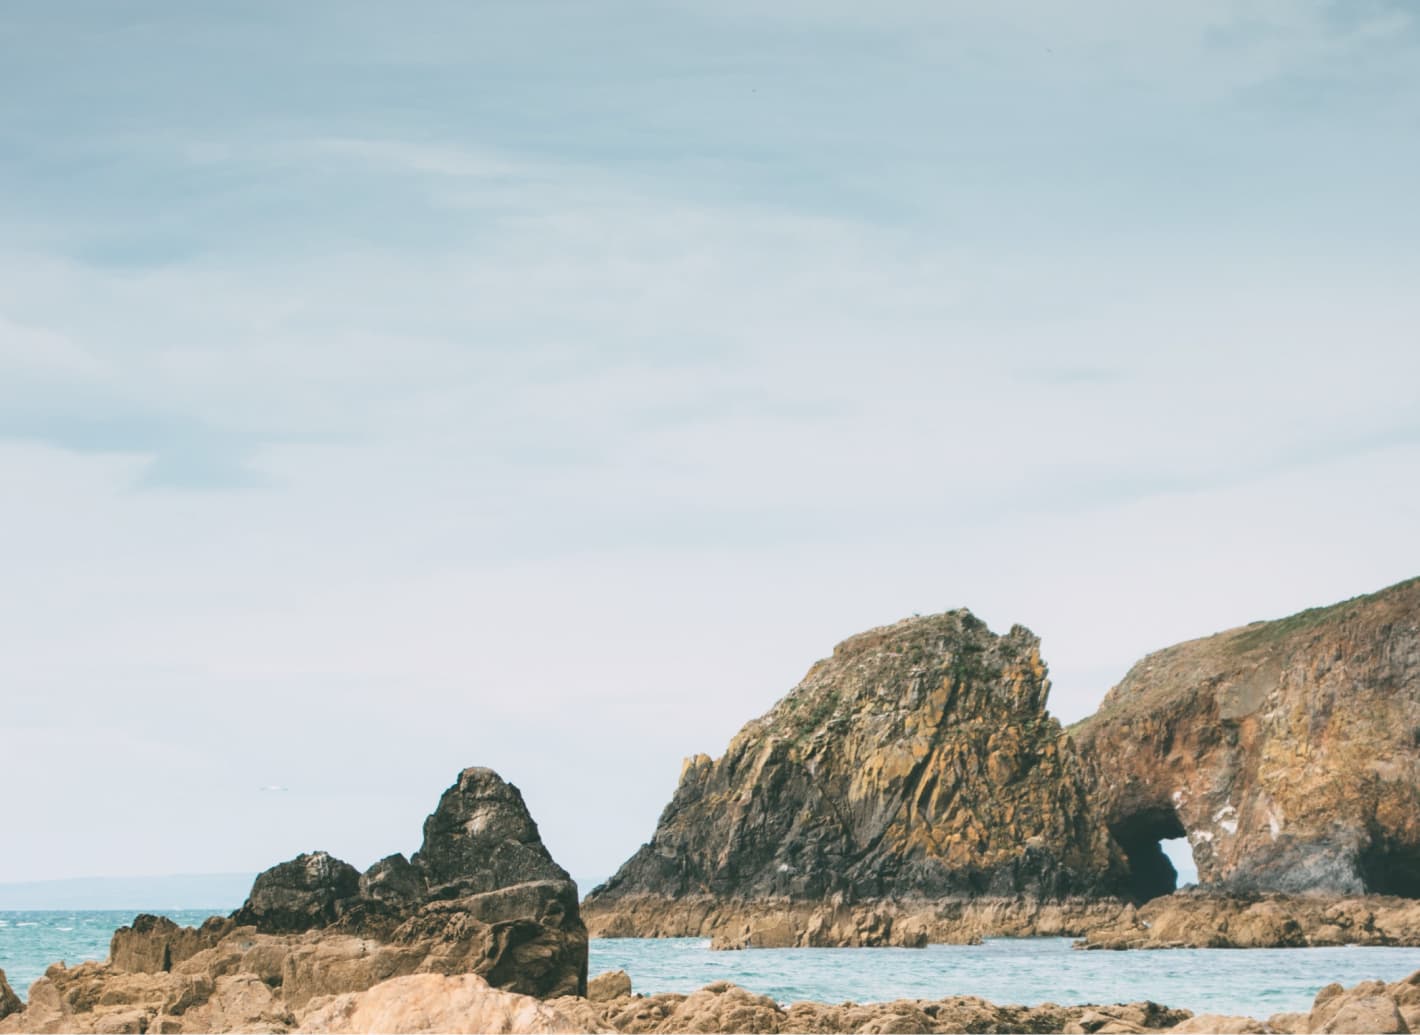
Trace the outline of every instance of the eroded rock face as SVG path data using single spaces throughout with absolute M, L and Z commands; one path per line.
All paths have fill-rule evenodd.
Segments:
M 539 996 L 577 994 L 585 989 L 587 944 L 575 883 L 548 853 L 518 789 L 487 768 L 465 769 L 425 822 L 423 845 L 411 860 L 392 854 L 362 873 L 323 852 L 304 854 L 259 874 L 248 900 L 232 919 L 266 934 L 288 934 L 324 929 L 423 950 L 423 969 L 449 974 L 473 971 L 496 986 Z
M 584 906 L 600 930 L 611 928 L 621 904 L 697 896 L 750 902 L 779 899 L 844 905 L 989 896 L 1043 899 L 1110 894 L 1123 886 L 1123 861 L 1087 798 L 1084 772 L 1059 724 L 1044 711 L 1048 685 L 1037 638 L 1021 626 L 999 637 L 965 609 L 876 629 L 843 642 L 765 716 L 746 725 L 717 761 L 702 755 L 690 760 L 652 838 Z
M 8 983 L 4 971 L 0 968 L 0 1021 L 12 1014 L 20 1012 L 24 1008 L 24 1004 L 19 998 Z
M 1277 621 L 1250 625 L 1159 651 L 1141 660 L 1107 696 L 1098 712 L 1073 730 L 1077 745 L 1091 763 L 1093 797 L 1131 860 L 1138 899 L 1172 890 L 1173 870 L 1158 848 L 1158 838 L 1188 836 L 1203 884 L 1220 889 L 1420 896 L 1420 578 L 1374 594 Z

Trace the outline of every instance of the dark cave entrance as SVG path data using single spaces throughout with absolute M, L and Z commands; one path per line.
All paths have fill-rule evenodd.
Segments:
M 1366 891 L 1371 894 L 1391 895 L 1408 898 L 1420 898 L 1420 846 L 1400 844 L 1387 838 L 1374 837 L 1371 843 L 1358 857 L 1358 868 Z
M 1140 811 L 1111 826 L 1111 833 L 1126 855 L 1130 870 L 1128 886 L 1130 896 L 1138 903 L 1171 893 L 1177 889 L 1178 875 L 1160 842 L 1184 837 L 1186 832 L 1175 810 L 1170 807 L 1156 807 Z

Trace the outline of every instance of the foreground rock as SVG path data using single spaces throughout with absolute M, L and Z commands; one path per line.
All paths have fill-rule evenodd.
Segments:
M 1214 948 L 1260 948 L 1349 945 L 1394 946 L 1420 945 L 1420 900 L 1378 896 L 1352 897 L 1263 894 L 1222 895 L 1191 891 L 1153 899 L 1140 907 L 1125 907 L 1111 920 L 1087 929 L 1077 947 L 1095 949 Z
M 691 758 L 651 840 L 583 904 L 592 931 L 604 934 L 645 933 L 648 919 L 662 917 L 660 932 L 741 938 L 747 924 L 750 944 L 919 944 L 925 935 L 916 922 L 881 923 L 881 917 L 936 914 L 947 904 L 987 899 L 1020 905 L 997 909 L 1002 914 L 1079 897 L 1106 898 L 1125 887 L 1125 862 L 1088 800 L 1084 769 L 1056 721 L 1045 712 L 1048 684 L 1036 637 L 1019 626 L 999 637 L 965 610 L 908 620 L 846 640 L 766 715 L 744 727 L 720 759 Z M 925 937 L 950 941 L 933 928 Z
M 688 995 L 624 996 L 605 1002 L 559 999 L 548 1004 L 567 1016 L 575 1017 L 585 1030 L 636 1033 L 807 1033 L 1064 1032 L 1131 1033 L 1166 1030 L 1192 1016 L 1187 1010 L 1172 1010 L 1149 1002 L 1107 1006 L 999 1006 L 975 997 L 958 996 L 935 1001 L 907 1000 L 871 1004 L 798 1002 L 785 1006 L 722 980 Z
M 373 1032 L 386 1033 L 432 1032 L 445 1033 L 567 1033 L 611 1030 L 585 1028 L 577 1019 L 537 999 L 491 988 L 484 980 L 473 975 L 450 976 L 423 974 L 393 979 L 360 993 L 348 993 L 319 1003 L 303 1017 L 299 1031 L 332 1035 Z
M 1092 796 L 1130 860 L 1138 898 L 1173 890 L 1174 873 L 1158 846 L 1159 839 L 1188 836 L 1203 884 L 1224 890 L 1420 896 L 1420 578 L 1380 592 L 1271 622 L 1256 623 L 1160 651 L 1141 660 L 1106 697 L 1098 712 L 1072 731 L 1092 767 Z
M 540 997 L 585 992 L 587 941 L 574 881 L 548 854 L 518 789 L 489 769 L 471 768 L 463 771 L 425 823 L 423 845 L 410 861 L 398 854 L 382 859 L 363 874 L 323 852 L 305 854 L 258 875 L 250 897 L 231 920 L 265 934 L 294 934 L 315 930 L 354 935 L 414 950 L 427 949 L 425 969 L 447 974 L 474 973 L 486 978 L 495 986 Z
M 15 1013 L 0 975 L 0 1031 L 155 1032 L 290 1031 L 322 1000 L 357 994 L 398 978 L 422 978 L 402 986 L 429 994 L 424 1013 L 452 1021 L 452 1014 L 429 1013 L 439 988 L 461 1003 L 477 985 L 442 979 L 468 979 L 511 992 L 543 997 L 583 994 L 586 990 L 587 936 L 579 915 L 576 886 L 546 851 L 518 790 L 485 768 L 463 771 L 425 823 L 423 846 L 411 861 L 393 855 L 362 873 L 323 852 L 305 854 L 260 874 L 246 903 L 231 917 L 212 917 L 199 928 L 181 928 L 164 917 L 142 916 L 113 935 L 108 962 L 52 966 L 33 984 L 25 1010 Z M 332 1031 L 365 1017 L 399 1019 L 392 1005 L 371 1000 L 360 1005 L 348 1000 L 321 1016 Z M 485 997 L 492 1019 L 512 1000 Z M 517 1005 L 518 1025 L 545 1014 Z

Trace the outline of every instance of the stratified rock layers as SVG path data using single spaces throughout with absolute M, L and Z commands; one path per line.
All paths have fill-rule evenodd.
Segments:
M 1049 900 L 1110 895 L 1124 886 L 1124 862 L 1088 798 L 1085 770 L 1045 705 L 1049 685 L 1036 636 L 1020 626 L 999 637 L 966 610 L 907 620 L 847 639 L 767 714 L 744 727 L 718 761 L 702 755 L 687 761 L 680 783 L 652 838 L 583 907 L 594 932 L 614 929 L 619 910 L 644 910 L 649 901 L 823 902 L 838 908 L 887 900 L 897 903 L 973 898 Z
M 1159 868 L 1158 838 L 1188 836 L 1203 886 L 1223 890 L 1420 896 L 1420 578 L 1365 597 L 1181 644 L 1145 657 L 1106 697 L 1099 711 L 1072 731 L 1082 753 L 1092 763 L 1092 798 L 1130 858 L 1139 899 L 1169 888 L 1173 871 Z

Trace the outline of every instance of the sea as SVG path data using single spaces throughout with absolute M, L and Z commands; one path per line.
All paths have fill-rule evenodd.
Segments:
M 1368 979 L 1395 981 L 1420 969 L 1420 949 L 1379 947 L 1225 950 L 1081 951 L 1062 938 L 992 939 L 976 946 L 931 946 L 920 949 L 765 949 L 713 952 L 706 939 L 592 939 L 589 973 L 625 969 L 638 993 L 689 992 L 713 981 L 726 980 L 779 1001 L 870 1002 L 907 998 L 933 999 L 972 994 L 1000 1004 L 1103 1003 L 1149 1000 L 1202 1013 L 1244 1014 L 1264 1018 L 1275 1012 L 1308 1010 L 1317 991 L 1334 980 L 1349 985 Z M 0 968 L 22 997 L 50 963 L 105 959 L 113 930 L 132 921 L 134 911 L 0 911 Z M 194 925 L 220 910 L 166 911 L 179 924 Z

